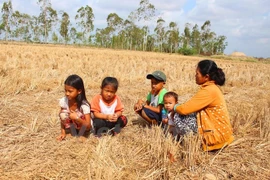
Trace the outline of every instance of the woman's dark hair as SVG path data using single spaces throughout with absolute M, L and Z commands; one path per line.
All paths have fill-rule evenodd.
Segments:
M 203 60 L 198 63 L 198 68 L 201 74 L 204 76 L 208 74 L 211 81 L 212 80 L 216 82 L 214 83 L 221 86 L 224 85 L 226 78 L 225 80 L 225 75 L 222 69 L 217 67 L 216 63 L 214 61 L 206 59 L 207 60 Z
M 177 94 L 174 92 L 170 91 L 166 93 L 165 94 L 163 98 L 168 97 L 174 97 L 175 101 L 178 102 L 178 94 Z
M 75 74 L 68 76 L 64 83 L 66 85 L 71 86 L 78 90 L 81 90 L 81 93 L 76 97 L 77 107 L 79 110 L 83 102 L 86 102 L 88 104 L 90 103 L 88 102 L 85 94 L 85 90 L 83 81 L 81 77 Z
M 118 86 L 118 80 L 114 77 L 105 77 L 102 82 L 101 87 L 102 90 L 105 86 L 110 85 L 114 87 L 117 92 Z

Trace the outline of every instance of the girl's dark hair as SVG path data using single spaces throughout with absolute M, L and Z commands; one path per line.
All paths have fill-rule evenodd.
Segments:
M 85 94 L 85 90 L 83 81 L 81 77 L 75 74 L 68 76 L 64 83 L 66 85 L 71 86 L 78 90 L 81 90 L 81 93 L 76 97 L 77 107 L 79 110 L 83 102 L 86 102 L 88 104 L 90 103 L 88 102 Z
M 178 94 L 177 94 L 174 92 L 170 91 L 166 93 L 165 94 L 163 98 L 168 97 L 174 97 L 175 101 L 178 102 Z
M 101 85 L 101 89 L 102 89 L 106 86 L 108 85 L 112 85 L 115 89 L 117 92 L 118 86 L 118 80 L 114 77 L 105 77 L 103 80 Z
M 226 78 L 225 80 L 225 75 L 222 69 L 217 67 L 216 63 L 214 61 L 206 59 L 207 60 L 203 60 L 198 63 L 198 68 L 201 74 L 204 76 L 208 74 L 211 81 L 212 80 L 216 82 L 214 83 L 221 86 L 224 85 Z

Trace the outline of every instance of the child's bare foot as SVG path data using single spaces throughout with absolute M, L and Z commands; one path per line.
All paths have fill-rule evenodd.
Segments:
M 158 124 L 156 120 L 155 119 L 151 119 L 151 123 L 149 124 L 153 125 L 157 125 Z
M 88 139 L 87 138 L 83 136 L 79 136 L 78 138 L 79 142 L 84 142 Z

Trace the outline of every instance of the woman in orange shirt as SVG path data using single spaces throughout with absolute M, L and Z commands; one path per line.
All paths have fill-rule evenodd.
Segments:
M 214 61 L 210 60 L 202 60 L 197 64 L 195 79 L 196 77 L 196 83 L 201 86 L 200 90 L 188 101 L 185 103 L 180 105 L 178 104 L 174 106 L 175 112 L 180 114 L 185 115 L 198 111 L 197 116 L 198 132 L 202 138 L 203 151 L 210 151 L 220 149 L 226 146 L 231 143 L 234 139 L 232 129 L 226 104 L 224 97 L 218 85 L 220 86 L 224 85 L 225 81 L 225 75 L 222 69 L 218 67 Z

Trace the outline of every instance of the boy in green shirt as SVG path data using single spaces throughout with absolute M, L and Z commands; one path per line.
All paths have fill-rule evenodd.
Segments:
M 151 124 L 160 124 L 161 122 L 161 111 L 164 105 L 163 98 L 164 94 L 168 91 L 164 88 L 164 86 L 166 82 L 166 75 L 161 71 L 157 70 L 152 73 L 147 75 L 146 78 L 151 80 L 151 90 L 148 94 L 146 98 L 146 101 L 140 99 L 134 106 L 134 111 L 140 115 L 146 121 Z

